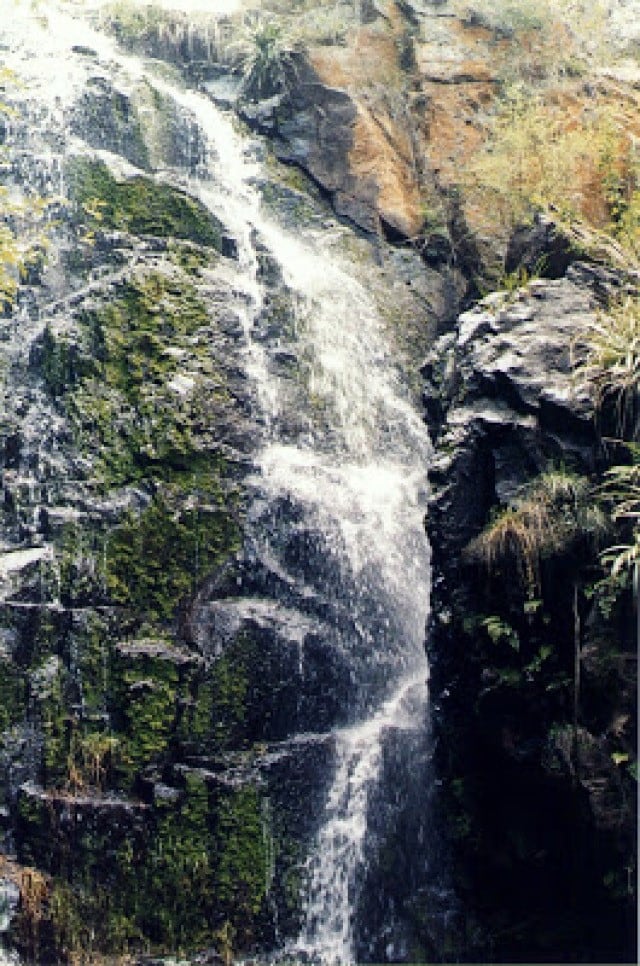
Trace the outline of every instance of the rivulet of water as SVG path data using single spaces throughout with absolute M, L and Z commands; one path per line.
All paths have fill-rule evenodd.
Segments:
M 18 3 L 12 23 L 3 28 L 8 64 L 24 85 L 23 106 L 31 112 L 41 150 L 38 178 L 45 166 L 50 194 L 64 193 L 63 162 L 70 154 L 94 152 L 66 129 L 67 113 L 92 75 L 111 76 L 125 91 L 144 80 L 196 126 L 205 149 L 195 168 L 167 167 L 157 173 L 201 200 L 224 224 L 238 246 L 233 283 L 243 330 L 243 359 L 253 390 L 259 443 L 249 484 L 255 497 L 246 537 L 256 562 L 278 578 L 281 596 L 278 619 L 316 623 L 327 654 L 334 655 L 342 696 L 314 694 L 310 706 L 326 710 L 322 721 L 335 746 L 333 772 L 326 781 L 326 803 L 305 863 L 300 933 L 286 940 L 287 954 L 339 966 L 355 961 L 358 898 L 367 864 L 367 835 L 371 793 L 380 779 L 385 735 L 417 732 L 424 726 L 427 670 L 423 643 L 429 596 L 429 556 L 423 525 L 429 440 L 396 366 L 374 301 L 348 260 L 336 254 L 322 228 L 290 231 L 264 210 L 257 185 L 268 176 L 234 119 L 203 94 L 166 79 L 150 65 L 117 49 L 113 41 L 83 20 L 84 6 L 48 0 L 33 12 L 27 3 Z M 260 333 L 267 291 L 259 269 L 265 254 L 278 269 L 290 312 L 288 332 Z M 163 0 L 163 6 L 226 13 L 238 7 L 236 2 L 173 3 Z M 296 372 L 284 373 L 275 360 L 284 343 L 298 362 Z M 136 170 L 103 150 L 100 156 L 124 174 Z M 300 650 L 301 676 L 304 682 L 306 654 Z M 89 63 L 80 51 L 94 51 Z M 260 601 L 261 614 L 272 606 Z

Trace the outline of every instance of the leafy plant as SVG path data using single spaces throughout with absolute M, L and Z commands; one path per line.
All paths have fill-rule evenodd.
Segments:
M 623 543 L 609 547 L 602 553 L 602 562 L 610 568 L 612 577 L 640 566 L 640 463 L 634 463 L 630 465 L 622 465 L 611 467 L 606 473 L 601 490 L 603 497 L 612 503 L 611 514 L 613 522 L 620 523 L 626 521 L 630 522 L 632 527 L 631 543 Z
M 508 624 L 497 616 L 493 615 L 483 619 L 482 624 L 486 630 L 491 640 L 494 644 L 505 643 L 515 651 L 520 650 L 520 641 L 517 632 Z

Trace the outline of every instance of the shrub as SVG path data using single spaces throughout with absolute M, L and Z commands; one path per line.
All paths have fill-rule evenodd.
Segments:
M 274 21 L 268 21 L 257 26 L 247 44 L 247 50 L 244 68 L 245 78 L 245 88 L 254 98 L 268 97 L 280 91 L 285 82 L 285 62 L 287 50 L 282 27 Z

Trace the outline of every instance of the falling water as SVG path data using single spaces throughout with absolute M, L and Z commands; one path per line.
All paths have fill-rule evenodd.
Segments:
M 44 6 L 55 29 L 40 29 L 26 12 L 24 26 L 17 19 L 11 44 L 15 72 L 24 78 L 34 105 L 47 104 L 49 125 L 64 124 L 64 111 L 83 90 L 89 68 L 70 49 L 74 44 L 94 49 L 101 69 L 117 72 L 119 83 L 133 85 L 143 78 L 194 122 L 204 136 L 206 151 L 195 172 L 174 168 L 165 175 L 203 201 L 235 237 L 238 250 L 234 287 L 244 330 L 244 367 L 253 384 L 261 439 L 251 482 L 255 498 L 247 536 L 256 560 L 273 571 L 287 588 L 287 599 L 259 606 L 278 608 L 282 621 L 297 611 L 299 620 L 315 621 L 344 670 L 345 698 L 326 711 L 326 726 L 335 747 L 333 771 L 327 782 L 325 808 L 307 859 L 300 934 L 288 941 L 288 952 L 325 963 L 346 964 L 355 960 L 357 896 L 367 862 L 367 834 L 371 794 L 380 779 L 385 736 L 419 731 L 423 727 L 427 676 L 423 639 L 428 604 L 429 563 L 423 528 L 425 475 L 430 443 L 394 362 L 374 300 L 350 263 L 332 250 L 333 235 L 323 229 L 288 231 L 263 209 L 256 183 L 265 175 L 249 141 L 237 131 L 233 119 L 202 94 L 166 80 L 137 58 L 119 52 L 111 41 L 53 2 Z M 260 275 L 259 252 L 266 252 L 277 266 L 294 310 L 292 341 L 305 368 L 295 381 L 281 373 L 273 362 L 283 336 L 262 337 L 259 323 L 265 304 L 265 287 Z M 307 549 L 292 555 L 289 539 L 294 528 Z M 88 150 L 67 137 L 63 151 Z M 199 5 L 167 1 L 163 6 L 194 9 Z M 212 8 L 221 12 L 238 4 L 218 2 Z M 220 605 L 238 609 L 238 600 Z M 52 157 L 51 172 L 61 167 Z M 299 655 L 304 677 L 306 657 Z

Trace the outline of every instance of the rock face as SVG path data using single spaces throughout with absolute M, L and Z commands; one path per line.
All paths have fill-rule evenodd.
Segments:
M 20 288 L 20 311 L 2 322 L 3 394 L 0 710 L 0 788 L 8 820 L 6 845 L 25 868 L 16 881 L 39 883 L 31 908 L 23 897 L 13 928 L 14 939 L 29 961 L 51 961 L 139 946 L 142 933 L 162 949 L 190 942 L 218 915 L 206 890 L 209 856 L 218 848 L 219 894 L 229 911 L 237 888 L 248 890 L 242 916 L 252 934 L 264 896 L 263 827 L 257 783 L 246 777 L 224 778 L 191 762 L 205 744 L 210 756 L 227 754 L 227 724 L 240 713 L 234 671 L 207 663 L 188 630 L 190 601 L 205 580 L 222 586 L 242 544 L 242 481 L 255 435 L 245 415 L 250 403 L 238 357 L 241 328 L 233 285 L 233 251 L 227 257 L 224 226 L 201 204 L 167 182 L 144 176 L 121 177 L 95 156 L 66 156 L 65 217 L 54 231 L 56 258 L 45 273 Z M 209 822 L 226 824 L 235 857 L 255 870 L 242 872 L 224 845 L 214 846 Z M 86 113 L 92 107 L 86 94 L 74 108 L 74 131 L 95 130 Z M 114 123 L 100 130 L 133 161 L 142 161 L 126 136 L 120 140 Z M 164 902 L 179 878 L 185 886 L 183 905 Z M 120 119 L 122 92 L 109 100 L 111 118 Z M 23 161 L 12 140 L 12 162 Z
M 528 492 L 539 510 L 542 491 L 531 482 L 551 474 L 575 481 L 593 473 L 599 458 L 591 401 L 571 374 L 570 351 L 577 330 L 597 310 L 598 296 L 611 282 L 610 272 L 575 263 L 561 279 L 536 281 L 512 294 L 496 293 L 459 318 L 455 331 L 442 337 L 425 365 L 426 400 L 436 444 L 428 528 L 434 555 L 434 610 L 428 645 L 439 760 L 443 778 L 442 809 L 464 894 L 472 956 L 490 955 L 495 961 L 575 957 L 583 961 L 628 961 L 634 948 L 632 877 L 634 859 L 635 781 L 620 763 L 630 760 L 634 741 L 635 641 L 629 596 L 623 596 L 605 618 L 599 601 L 594 549 L 583 541 L 548 550 L 528 571 L 524 549 L 518 558 L 515 529 L 508 530 L 513 544 L 495 548 L 488 568 L 472 551 L 472 542 L 492 519 L 515 520 Z M 516 517 L 494 517 L 499 509 Z
M 419 232 L 422 222 L 416 173 L 412 163 L 410 137 L 388 117 L 378 115 L 344 88 L 335 87 L 330 76 L 332 65 L 318 55 L 310 61 L 305 55 L 290 56 L 282 90 L 255 105 L 244 103 L 243 114 L 248 121 L 274 138 L 276 153 L 282 161 L 300 166 L 329 194 L 336 212 L 367 232 L 389 234 L 393 237 L 411 238 Z
M 16 305 L 1 312 L 0 721 L 0 839 L 0 938 L 8 931 L 28 962 L 215 947 L 225 960 L 237 949 L 260 953 L 299 931 L 306 852 L 323 809 L 336 727 L 368 700 L 343 641 L 357 639 L 361 666 L 370 661 L 371 639 L 381 646 L 375 685 L 383 689 L 399 637 L 382 594 L 363 633 L 365 604 L 335 560 L 378 498 L 357 490 L 355 525 L 336 535 L 287 491 L 256 483 L 256 454 L 276 422 L 284 444 L 270 468 L 302 475 L 310 461 L 286 462 L 288 444 L 322 435 L 335 415 L 317 386 L 305 316 L 272 248 L 282 228 L 342 239 L 396 346 L 414 363 L 442 330 L 424 365 L 424 404 L 435 443 L 429 528 L 435 573 L 429 650 L 439 784 L 432 782 L 432 746 L 424 736 L 407 745 L 402 728 L 386 727 L 380 740 L 381 778 L 369 807 L 366 877 L 355 903 L 357 960 L 616 961 L 633 959 L 635 666 L 632 593 L 597 580 L 597 549 L 576 523 L 587 478 L 603 464 L 589 398 L 571 376 L 571 340 L 619 280 L 613 273 L 576 260 L 576 247 L 548 220 L 517 232 L 509 241 L 484 237 L 457 193 L 460 172 L 486 136 L 483 122 L 520 38 L 450 0 L 351 0 L 334 6 L 347 20 L 337 39 L 284 50 L 265 86 L 244 78 L 230 41 L 231 22 L 115 7 L 104 14 L 122 46 L 170 62 L 268 138 L 280 165 L 257 167 L 252 184 L 279 226 L 268 237 L 242 223 L 232 189 L 213 215 L 209 202 L 228 144 L 213 152 L 180 83 L 127 77 L 119 55 L 73 45 L 85 73 L 73 99 L 15 94 L 15 115 L 0 118 L 7 185 L 46 197 L 52 257 L 37 243 L 19 281 Z M 473 543 L 496 513 L 531 514 L 537 478 L 555 474 L 564 541 L 532 560 L 511 543 L 490 569 Z M 547 278 L 488 298 L 459 317 L 478 275 L 497 252 L 508 272 L 543 268 Z M 272 413 L 247 375 L 260 369 L 281 381 L 280 412 Z M 397 363 L 368 355 L 369 365 L 350 370 L 367 399 L 374 374 Z M 307 493 L 340 484 L 320 453 Z M 248 351 L 247 305 L 257 306 Z M 256 139 L 248 153 L 262 159 L 268 152 Z M 364 581 L 375 589 L 381 559 Z M 367 429 L 390 424 L 376 412 Z M 291 15 L 290 2 L 269 4 Z
M 571 377 L 570 346 L 580 322 L 594 315 L 593 295 L 570 277 L 555 281 L 541 280 L 514 294 L 496 293 L 459 318 L 455 334 L 445 334 L 435 346 L 425 365 L 425 402 L 438 444 L 438 454 L 431 469 L 431 477 L 438 487 L 429 518 L 440 533 L 448 519 L 457 532 L 447 532 L 447 546 L 460 551 L 486 521 L 489 509 L 497 502 L 506 502 L 524 482 L 544 470 L 549 463 L 561 464 L 576 457 L 585 472 L 593 468 L 595 437 L 591 404 Z

